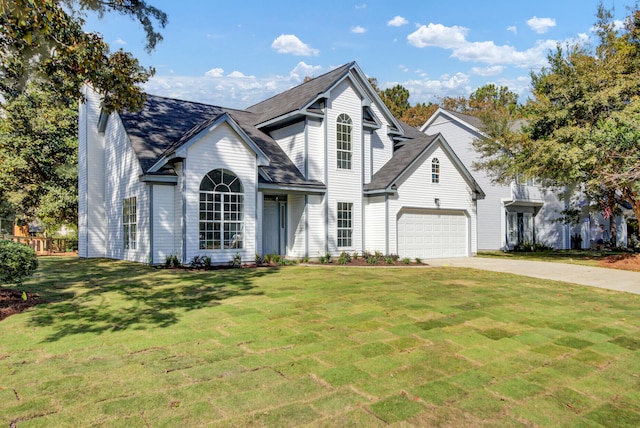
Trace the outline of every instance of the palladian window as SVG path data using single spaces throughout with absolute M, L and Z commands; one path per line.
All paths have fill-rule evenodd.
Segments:
M 337 169 L 352 169 L 352 120 L 347 114 L 340 114 L 337 119 L 337 133 L 336 137 L 337 145 Z
M 238 177 L 230 171 L 225 169 L 216 169 L 207 173 L 200 184 L 199 203 L 199 249 L 204 250 L 233 249 L 239 249 L 243 247 L 243 235 L 244 217 L 243 213 L 244 203 L 243 185 Z
M 440 164 L 438 158 L 434 158 L 432 161 L 432 183 L 439 183 L 440 181 Z

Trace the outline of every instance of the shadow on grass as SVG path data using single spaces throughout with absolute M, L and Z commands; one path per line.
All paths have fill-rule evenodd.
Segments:
M 38 307 L 33 313 L 29 326 L 38 327 L 50 327 L 55 331 L 44 340 L 55 341 L 69 335 L 90 333 L 99 334 L 109 331 L 129 329 L 145 330 L 149 328 L 168 327 L 179 321 L 180 316 L 186 312 L 219 305 L 226 299 L 237 296 L 263 294 L 255 287 L 255 279 L 276 272 L 278 268 L 262 269 L 236 269 L 205 271 L 171 270 L 158 269 L 143 265 L 121 261 L 71 258 L 42 258 L 40 262 L 40 267 L 34 278 L 24 285 L 29 291 L 37 293 L 49 303 Z

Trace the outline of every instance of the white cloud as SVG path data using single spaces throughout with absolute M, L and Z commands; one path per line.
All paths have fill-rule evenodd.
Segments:
M 410 44 L 416 47 L 438 47 L 452 50 L 451 57 L 468 62 L 480 62 L 492 65 L 512 65 L 522 68 L 538 68 L 547 64 L 547 53 L 556 47 L 557 42 L 553 40 L 539 41 L 532 47 L 524 51 L 519 51 L 511 45 L 496 45 L 493 41 L 471 42 L 465 39 L 469 29 L 460 26 L 447 27 L 440 24 L 431 24 L 427 26 L 423 25 L 407 37 Z
M 485 76 L 493 76 L 498 75 L 502 73 L 504 69 L 504 66 L 496 65 L 497 66 L 479 67 L 474 67 L 470 70 L 474 75 Z
M 227 75 L 227 77 L 241 79 L 255 79 L 255 76 L 248 75 L 244 75 L 242 72 L 238 71 L 233 71 Z
M 509 32 L 513 32 L 511 33 L 517 34 L 517 27 L 515 26 L 510 26 L 505 29 Z
M 409 22 L 408 20 L 401 16 L 395 16 L 395 17 L 387 22 L 387 26 L 398 27 L 408 24 Z
M 416 47 L 421 48 L 429 46 L 439 47 L 447 49 L 458 47 L 467 43 L 465 39 L 468 29 L 464 27 L 455 26 L 451 27 L 446 27 L 441 24 L 436 24 L 430 23 L 428 26 L 422 25 L 414 32 L 408 35 L 407 38 L 410 44 Z
M 319 50 L 312 48 L 308 45 L 302 42 L 299 38 L 294 35 L 288 35 L 282 34 L 274 40 L 271 46 L 279 53 L 288 54 L 292 54 L 296 56 L 316 56 L 319 54 Z
M 365 9 L 369 6 L 366 4 L 356 4 L 355 7 L 355 9 Z
M 351 29 L 351 31 L 352 33 L 361 34 L 365 33 L 367 31 L 366 28 L 360 26 L 356 26 Z
M 117 38 L 117 39 L 113 41 L 114 44 L 123 45 L 127 45 L 127 42 L 121 38 Z
M 534 31 L 539 34 L 543 34 L 547 32 L 551 28 L 556 26 L 556 20 L 552 18 L 539 18 L 535 15 L 534 17 L 526 21 L 527 25 Z
M 297 64 L 295 68 L 290 72 L 289 77 L 291 81 L 296 81 L 300 82 L 304 81 L 305 76 L 306 77 L 319 75 L 322 70 L 322 66 L 313 66 L 309 65 L 302 61 Z
M 331 69 L 326 67 L 309 65 L 301 61 L 286 75 L 279 75 L 263 77 L 258 77 L 237 71 L 224 75 L 222 68 L 215 68 L 206 72 L 201 76 L 154 75 L 144 86 L 144 90 L 149 93 L 180 99 L 195 101 L 232 108 L 245 108 L 286 90 L 303 82 L 305 77 L 309 76 L 314 77 Z
M 210 70 L 206 72 L 205 71 L 205 75 L 211 77 L 222 77 L 224 72 L 225 71 L 221 68 L 214 68 Z
M 443 75 L 438 79 L 430 79 L 426 78 L 421 80 L 414 79 L 399 83 L 410 91 L 410 101 L 413 105 L 418 102 L 432 102 L 436 101 L 438 97 L 450 96 L 467 95 L 471 92 L 470 79 L 468 75 L 460 72 L 453 75 Z M 392 87 L 395 83 L 388 83 L 383 87 Z

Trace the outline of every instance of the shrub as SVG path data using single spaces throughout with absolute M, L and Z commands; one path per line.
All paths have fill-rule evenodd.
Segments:
M 309 258 L 305 256 L 306 257 L 303 257 L 302 261 L 303 263 L 307 263 L 309 262 Z
M 346 260 L 347 263 L 351 261 L 351 256 L 345 251 L 343 251 L 340 255 L 339 257 Z
M 321 264 L 327 264 L 331 263 L 331 255 L 328 253 L 324 254 L 326 255 L 320 257 L 319 260 Z
M 337 262 L 341 265 L 345 265 L 350 261 L 349 258 L 344 256 L 345 255 L 340 255 Z
M 230 263 L 230 266 L 234 268 L 240 268 L 242 265 L 242 258 L 240 253 L 238 251 Z
M 374 257 L 379 260 L 381 260 L 384 256 L 382 252 L 376 250 L 374 253 Z
M 359 256 L 358 252 L 356 251 L 355 250 L 352 254 L 352 258 L 355 260 L 357 260 Z
M 179 259 L 175 253 L 165 257 L 165 267 L 169 268 L 170 267 L 180 267 L 181 263 Z
M 416 264 L 422 264 L 422 259 L 417 257 L 415 259 Z
M 362 255 L 363 259 L 367 259 L 371 257 L 373 255 L 368 251 L 363 251 Z
M 408 265 L 409 265 L 411 261 L 410 258 L 406 257 L 402 259 L 402 263 Z
M 32 275 L 38 267 L 38 263 L 36 254 L 34 250 L 26 245 L 4 240 L 0 242 L 0 282 L 9 284 L 12 283 L 20 285 L 25 278 Z
M 399 256 L 396 254 L 390 254 L 385 257 L 387 257 L 391 258 L 394 262 L 398 260 L 399 260 Z
M 205 267 L 204 261 L 204 257 L 199 255 L 195 255 L 192 259 L 189 264 L 191 268 L 197 269 L 201 269 Z
M 271 255 L 271 261 L 276 264 L 279 264 L 281 257 L 281 256 L 275 253 Z
M 202 260 L 205 268 L 207 268 L 211 267 L 212 263 L 211 257 L 207 255 L 206 255 L 202 257 Z
M 271 256 L 270 254 L 266 254 L 263 259 L 263 262 L 266 264 L 270 264 L 271 262 Z
M 395 260 L 392 257 L 388 256 L 386 257 L 385 258 L 386 263 L 391 265 L 394 264 Z
M 376 264 L 378 262 L 378 258 L 377 258 L 374 256 L 369 256 L 366 260 L 368 264 Z
M 259 254 L 255 254 L 255 263 L 257 266 L 261 266 L 263 262 L 263 257 Z

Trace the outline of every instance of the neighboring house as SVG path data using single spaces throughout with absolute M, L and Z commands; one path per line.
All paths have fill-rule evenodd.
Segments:
M 472 164 L 480 158 L 472 143 L 483 136 L 481 118 L 442 109 L 438 109 L 419 130 L 427 134 L 440 133 L 485 192 L 487 197 L 478 202 L 478 250 L 510 250 L 534 242 L 549 245 L 556 249 L 571 249 L 573 240 L 583 248 L 590 248 L 593 240 L 594 225 L 605 224 L 608 230 L 609 221 L 603 219 L 602 214 L 592 215 L 586 214 L 579 226 L 573 226 L 557 221 L 568 202 L 570 195 L 565 192 L 560 194 L 531 182 L 513 182 L 508 185 L 497 185 L 492 183 L 486 171 L 475 170 Z M 617 218 L 619 244 L 626 245 L 626 230 L 623 218 Z M 513 126 L 522 126 L 517 121 Z
M 291 258 L 315 258 L 330 253 L 374 251 L 414 258 L 469 256 L 476 252 L 476 203 L 484 194 L 441 135 L 427 136 L 393 118 L 356 63 L 349 63 L 242 111 L 149 95 L 141 112 L 104 115 L 100 109 L 100 97 L 87 86 L 85 90 L 86 102 L 80 105 L 79 138 L 79 257 L 104 257 L 160 264 L 173 254 L 186 264 L 196 255 L 209 255 L 214 263 L 228 263 L 238 252 L 244 262 L 254 261 L 256 254 L 278 254 Z

